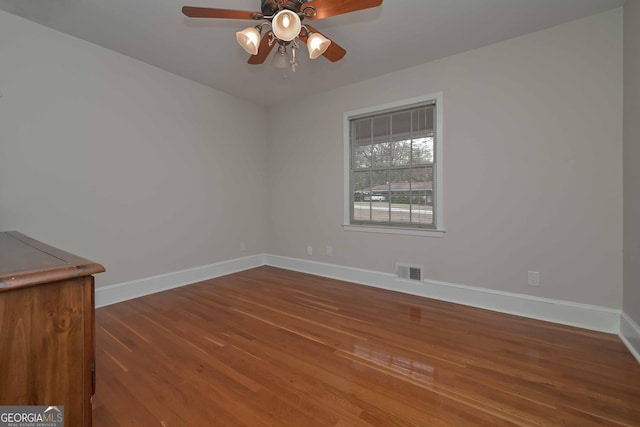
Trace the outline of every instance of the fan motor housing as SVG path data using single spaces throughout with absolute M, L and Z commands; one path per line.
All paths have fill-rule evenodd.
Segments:
M 262 0 L 261 7 L 262 14 L 265 16 L 271 16 L 278 12 L 282 8 L 291 10 L 297 13 L 299 12 L 303 4 L 307 2 L 307 0 Z

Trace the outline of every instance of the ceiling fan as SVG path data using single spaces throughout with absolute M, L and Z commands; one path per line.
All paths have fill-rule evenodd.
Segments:
M 278 68 L 287 68 L 287 61 L 294 72 L 297 66 L 295 53 L 299 48 L 299 41 L 306 44 L 310 58 L 314 59 L 321 55 L 333 62 L 340 61 L 347 51 L 310 25 L 301 23 L 305 20 L 316 20 L 347 13 L 380 6 L 383 0 L 261 0 L 261 12 L 255 12 L 215 8 L 184 6 L 181 11 L 189 18 L 207 18 L 252 20 L 259 21 L 258 25 L 249 27 L 236 33 L 236 39 L 246 52 L 251 54 L 248 64 L 263 64 L 274 46 L 278 44 L 278 53 L 274 60 L 274 65 Z M 291 57 L 287 53 L 287 48 L 291 49 Z M 263 36 L 262 31 L 267 27 Z

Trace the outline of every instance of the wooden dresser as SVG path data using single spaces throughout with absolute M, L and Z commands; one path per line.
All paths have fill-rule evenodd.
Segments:
M 104 271 L 103 266 L 32 239 L 19 232 L 0 232 L 0 405 L 33 405 L 64 406 L 65 427 L 91 427 L 91 400 L 95 386 L 94 355 L 95 351 L 94 330 L 94 279 L 92 275 Z

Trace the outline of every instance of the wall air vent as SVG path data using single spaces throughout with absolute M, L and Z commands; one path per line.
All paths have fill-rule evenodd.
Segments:
M 396 264 L 396 274 L 398 278 L 405 279 L 420 281 L 422 280 L 422 271 L 421 267 L 407 265 L 401 264 Z

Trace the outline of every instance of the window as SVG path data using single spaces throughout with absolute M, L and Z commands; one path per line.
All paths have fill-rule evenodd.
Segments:
M 345 114 L 345 203 L 345 227 L 349 230 L 387 232 L 406 234 L 423 234 L 442 235 L 442 179 L 441 94 L 428 96 L 361 110 Z

